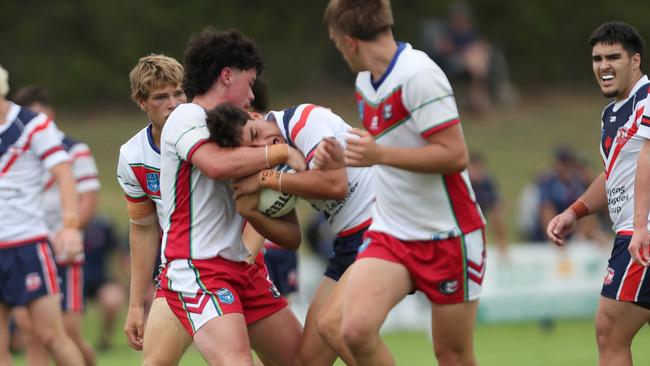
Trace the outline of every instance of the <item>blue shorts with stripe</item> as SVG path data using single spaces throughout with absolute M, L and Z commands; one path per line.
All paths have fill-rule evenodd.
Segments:
M 42 296 L 59 293 L 56 265 L 47 239 L 44 238 L 14 247 L 0 248 L 0 302 L 12 306 L 22 306 Z
M 359 247 L 363 241 L 363 235 L 367 229 L 367 225 L 366 227 L 348 236 L 342 237 L 338 237 L 334 240 L 333 247 L 333 251 L 329 259 L 327 268 L 324 275 L 337 282 L 351 264 L 355 261 Z
M 85 299 L 84 292 L 84 282 L 83 263 L 74 263 L 72 264 L 57 264 L 57 270 L 59 278 L 59 283 L 61 290 L 61 307 L 64 312 L 83 312 Z
M 605 297 L 621 301 L 632 302 L 647 308 L 650 304 L 650 273 L 648 273 L 648 268 L 637 264 L 632 259 L 628 249 L 631 238 L 629 235 L 616 235 L 613 248 L 604 279 L 601 295 Z

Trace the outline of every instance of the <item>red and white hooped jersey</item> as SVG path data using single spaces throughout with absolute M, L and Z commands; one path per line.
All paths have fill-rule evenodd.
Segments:
M 76 184 L 76 189 L 78 193 L 82 193 L 94 191 L 99 191 L 100 185 L 96 164 L 89 147 L 84 143 L 66 136 L 62 134 L 62 138 L 63 146 L 70 156 L 72 171 Z M 47 172 L 45 179 L 45 183 L 43 195 L 43 205 L 45 213 L 45 217 L 49 230 L 53 233 L 59 230 L 62 226 L 63 221 L 59 187 L 55 183 L 53 177 Z
M 634 202 L 634 185 L 638 155 L 645 139 L 650 138 L 650 123 L 644 125 L 642 121 L 648 119 L 643 115 L 649 113 L 646 106 L 650 84 L 648 78 L 644 75 L 634 86 L 628 97 L 623 100 L 610 103 L 603 111 L 601 121 L 601 137 L 600 152 L 605 166 L 606 186 L 609 213 L 613 223 L 613 230 L 617 233 L 633 230 Z
M 329 109 L 311 104 L 303 104 L 281 111 L 274 111 L 269 114 L 278 126 L 288 143 L 305 155 L 308 166 L 312 168 L 313 157 L 317 146 L 323 138 L 333 136 L 345 147 L 346 139 L 353 136 L 348 131 L 352 128 L 344 120 Z M 341 200 L 308 200 L 314 208 L 324 213 L 334 232 L 339 234 L 363 225 L 367 226 L 372 214 L 371 208 L 375 195 L 371 169 L 348 167 L 347 172 L 349 186 L 346 198 Z
M 241 233 L 244 221 L 237 211 L 228 181 L 220 181 L 208 178 L 191 163 L 192 156 L 199 146 L 208 141 L 209 133 L 205 123 L 206 112 L 200 105 L 187 103 L 178 106 L 168 118 L 162 132 L 161 143 L 161 169 L 160 184 L 164 210 L 163 225 L 163 263 L 178 259 L 207 259 L 219 256 L 232 261 L 243 261 L 249 253 L 242 244 Z
M 61 134 L 52 120 L 43 114 L 38 114 L 12 103 L 6 118 L 0 129 L 0 248 L 20 245 L 29 242 L 47 237 L 49 232 L 45 221 L 42 203 L 42 197 L 44 185 L 43 179 L 48 170 L 61 163 L 69 160 L 69 156 L 62 143 Z
M 152 125 L 150 124 L 121 146 L 117 169 L 117 178 L 119 183 L 125 194 L 126 199 L 133 202 L 142 202 L 150 198 L 155 203 L 159 223 L 162 223 L 163 210 L 160 189 L 160 170 L 161 160 L 160 151 L 154 143 L 151 131 Z
M 399 42 L 397 51 L 389 67 L 380 80 L 373 81 L 369 71 L 359 73 L 356 80 L 356 94 L 360 116 L 364 126 L 375 139 L 378 144 L 408 148 L 422 147 L 428 144 L 427 137 L 460 122 L 456 104 L 450 84 L 442 71 L 425 53 L 414 49 L 408 44 Z M 459 236 L 484 227 L 485 221 L 476 200 L 466 171 L 450 174 L 427 174 L 404 170 L 385 165 L 374 165 L 373 171 L 376 182 L 376 199 L 373 209 L 373 222 L 369 230 L 385 232 L 401 240 L 436 240 Z

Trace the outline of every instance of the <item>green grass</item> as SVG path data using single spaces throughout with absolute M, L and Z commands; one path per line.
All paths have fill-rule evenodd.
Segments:
M 536 323 L 530 322 L 519 324 L 479 324 L 475 334 L 475 347 L 477 357 L 481 366 L 546 366 L 553 365 L 588 366 L 597 364 L 597 353 L 592 319 L 584 320 L 568 320 L 558 321 L 553 328 L 542 328 Z M 421 366 L 435 364 L 431 343 L 426 333 L 401 331 L 384 334 L 383 336 L 398 365 Z M 121 332 L 122 320 L 119 321 L 114 338 L 114 345 L 112 350 L 98 353 L 98 366 L 138 365 L 142 359 L 141 353 L 134 351 L 127 346 L 125 338 Z M 633 352 L 635 364 L 646 365 L 650 364 L 650 330 L 646 325 L 638 334 L 633 344 Z M 95 309 L 91 307 L 85 325 L 85 335 L 91 340 L 95 340 L 98 333 Z M 181 364 L 185 366 L 205 364 L 200 355 L 192 346 L 183 357 Z M 23 355 L 19 355 L 15 359 L 18 366 L 25 364 Z M 335 365 L 344 365 L 340 361 Z

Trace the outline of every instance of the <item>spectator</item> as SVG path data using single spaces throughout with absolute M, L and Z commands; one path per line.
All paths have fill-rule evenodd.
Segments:
M 468 168 L 468 172 L 471 184 L 474 190 L 477 202 L 486 218 L 488 231 L 492 239 L 496 245 L 502 256 L 506 256 L 508 244 L 504 217 L 503 206 L 496 182 L 488 170 L 487 163 L 483 155 L 479 153 L 473 152 L 470 155 L 470 160 Z
M 450 4 L 448 20 L 444 21 L 434 19 L 426 21 L 422 26 L 423 48 L 445 72 L 455 85 L 467 86 L 466 95 L 459 101 L 467 106 L 470 112 L 478 114 L 489 112 L 493 106 L 493 101 L 500 102 L 512 101 L 513 95 L 512 87 L 509 81 L 508 68 L 503 53 L 483 36 L 476 25 L 474 16 L 466 4 L 460 0 Z

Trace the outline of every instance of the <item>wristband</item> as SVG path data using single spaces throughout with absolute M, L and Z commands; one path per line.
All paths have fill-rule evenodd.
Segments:
M 288 144 L 274 144 L 272 145 L 266 145 L 265 149 L 266 161 L 267 168 L 270 168 L 286 161 L 288 157 Z
M 572 204 L 569 208 L 575 215 L 577 219 L 586 216 L 590 214 L 589 209 L 585 202 L 583 200 L 579 199 Z
M 281 192 L 281 181 L 283 172 L 271 169 L 267 169 L 260 172 L 259 178 L 261 187 L 269 188 Z
M 73 229 L 78 230 L 79 228 L 79 217 L 77 213 L 73 212 L 66 212 L 64 213 L 63 214 L 63 228 Z

